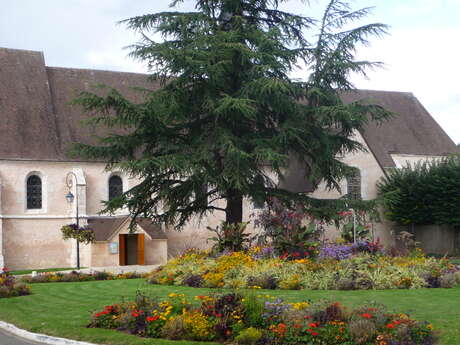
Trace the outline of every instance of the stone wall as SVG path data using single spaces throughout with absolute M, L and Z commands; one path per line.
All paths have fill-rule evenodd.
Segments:
M 416 241 L 420 242 L 420 245 L 424 252 L 428 254 L 449 255 L 456 255 L 460 254 L 460 230 L 449 226 L 429 225 L 424 226 L 415 226 L 414 229 Z
M 65 196 L 69 191 L 66 185 L 66 176 L 71 171 L 77 175 L 80 223 L 85 224 L 87 216 L 97 216 L 102 207 L 101 200 L 108 199 L 108 180 L 112 173 L 105 171 L 105 163 L 65 162 L 14 160 L 0 160 L 0 262 L 4 256 L 4 265 L 11 269 L 61 267 L 74 267 L 76 263 L 76 245 L 74 240 L 63 241 L 60 229 L 62 225 L 71 223 L 76 221 L 76 199 L 72 205 L 67 203 Z M 26 209 L 26 179 L 32 174 L 37 174 L 42 180 L 42 209 Z M 82 267 L 91 265 L 91 250 L 89 246 L 81 245 L 80 258 Z M 136 181 L 120 174 L 123 178 L 123 187 L 125 191 L 135 185 Z M 71 191 L 75 196 L 77 192 L 75 181 Z M 126 214 L 126 210 L 121 210 L 118 214 Z
M 419 243 L 419 247 L 427 254 L 446 255 L 460 255 L 460 229 L 456 229 L 452 227 L 444 225 L 445 226 L 437 225 L 416 225 L 402 226 L 394 225 L 393 227 L 396 237 L 400 232 L 405 231 L 415 235 L 415 240 Z M 403 243 L 399 243 L 397 239 L 395 243 L 397 247 L 403 246 Z

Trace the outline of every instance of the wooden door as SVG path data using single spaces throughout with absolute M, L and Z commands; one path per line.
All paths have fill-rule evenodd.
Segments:
M 119 237 L 119 265 L 121 266 L 125 266 L 126 264 L 126 235 L 122 234 L 120 234 Z
M 138 234 L 137 237 L 137 264 L 140 265 L 145 265 L 145 235 L 143 234 Z

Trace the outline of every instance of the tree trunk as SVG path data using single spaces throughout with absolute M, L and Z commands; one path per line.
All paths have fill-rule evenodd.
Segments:
M 226 221 L 226 222 L 232 224 L 241 223 L 243 219 L 243 197 L 237 191 L 233 190 L 227 193 Z

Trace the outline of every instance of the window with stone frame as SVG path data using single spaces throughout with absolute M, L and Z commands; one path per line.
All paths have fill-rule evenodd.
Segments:
M 356 168 L 353 172 L 348 175 L 346 179 L 347 181 L 347 196 L 349 199 L 356 200 L 360 200 L 362 199 L 361 188 L 361 175 L 360 170 Z
M 27 178 L 27 209 L 41 209 L 42 207 L 42 182 L 40 177 L 36 175 L 32 175 Z
M 123 182 L 120 176 L 114 175 L 110 177 L 109 182 L 109 201 L 123 194 Z

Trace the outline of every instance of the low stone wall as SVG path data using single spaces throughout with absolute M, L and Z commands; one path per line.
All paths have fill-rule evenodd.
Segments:
M 456 229 L 450 226 L 432 225 L 413 225 L 415 226 L 397 227 L 397 231 L 407 231 L 415 235 L 415 239 L 426 254 L 449 255 L 460 255 L 460 229 Z
M 427 253 L 446 255 L 444 254 L 453 255 L 457 255 L 460 251 L 460 230 L 449 226 L 428 225 L 426 226 L 419 226 L 415 227 L 415 233 L 416 241 L 420 242 L 423 250 Z

